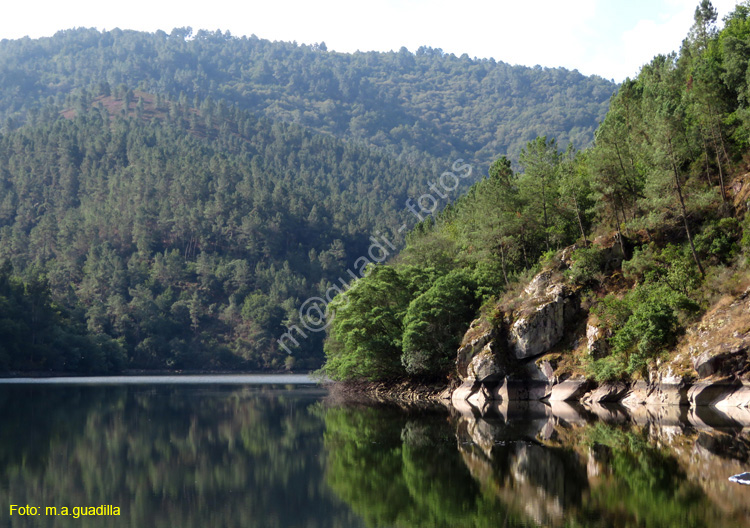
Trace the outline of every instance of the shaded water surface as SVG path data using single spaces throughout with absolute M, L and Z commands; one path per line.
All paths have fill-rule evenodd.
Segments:
M 440 406 L 410 407 L 332 403 L 325 390 L 302 379 L 274 378 L 286 384 L 201 379 L 198 383 L 111 383 L 0 384 L 0 526 L 277 527 L 479 527 L 502 526 L 682 527 L 745 526 L 750 524 L 750 488 L 728 482 L 728 476 L 750 469 L 750 431 L 741 417 L 666 408 L 632 414 L 621 408 L 586 409 L 569 405 L 495 406 L 480 414 L 474 409 L 450 410 Z M 101 505 L 119 506 L 120 517 L 47 517 L 43 507 L 69 508 Z M 41 507 L 37 517 L 9 516 L 10 504 Z

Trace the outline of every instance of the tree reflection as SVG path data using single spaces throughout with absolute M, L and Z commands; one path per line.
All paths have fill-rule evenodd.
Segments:
M 521 517 L 491 495 L 484 494 L 456 449 L 455 433 L 445 412 L 412 414 L 390 407 L 333 407 L 323 411 L 326 425 L 325 443 L 329 459 L 327 481 L 335 492 L 372 527 L 478 527 L 502 525 L 503 521 L 516 523 Z
M 246 527 L 328 526 L 353 527 L 361 522 L 329 492 L 323 481 L 323 422 L 307 410 L 322 394 L 308 389 L 185 387 L 27 387 L 0 388 L 0 415 L 4 416 L 0 436 L 0 504 L 30 504 L 42 506 L 83 506 L 111 504 L 122 508 L 120 518 L 55 518 L 55 526 Z M 14 518 L 12 526 L 35 526 L 30 519 Z
M 369 527 L 470 527 L 499 526 L 676 527 L 743 526 L 748 521 L 743 503 L 730 506 L 715 501 L 685 470 L 686 460 L 676 454 L 706 445 L 705 434 L 685 434 L 673 448 L 661 442 L 657 427 L 640 427 L 633 424 L 608 425 L 589 416 L 569 422 L 549 414 L 547 420 L 524 421 L 522 417 L 480 416 L 444 412 L 409 411 L 387 406 L 339 406 L 320 409 L 326 424 L 325 445 L 328 452 L 327 480 L 335 493 L 363 518 Z M 709 466 L 713 459 L 702 461 Z

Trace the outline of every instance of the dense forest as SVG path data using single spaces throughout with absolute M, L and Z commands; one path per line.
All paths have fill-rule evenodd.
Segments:
M 300 307 L 309 297 L 333 295 L 365 269 L 358 258 L 369 253 L 374 235 L 389 258 L 404 244 L 405 229 L 416 222 L 404 204 L 422 195 L 447 168 L 466 167 L 455 193 L 434 207 L 442 207 L 468 188 L 473 165 L 482 166 L 500 149 L 514 158 L 519 141 L 547 129 L 563 143 L 584 146 L 592 140 L 595 124 L 604 114 L 614 84 L 566 70 L 516 67 L 489 60 L 474 60 L 424 48 L 415 53 L 328 53 L 324 45 L 306 46 L 185 29 L 153 33 L 80 29 L 61 32 L 50 38 L 0 41 L 0 318 L 0 371 L 58 371 L 111 372 L 123 369 L 215 369 L 316 368 L 322 363 L 322 332 L 308 333 L 306 339 L 278 341 L 291 328 L 299 327 Z
M 523 143 L 543 133 L 556 137 L 560 143 L 584 147 L 592 140 L 594 130 L 605 113 L 608 100 L 616 85 L 599 77 L 585 77 L 576 71 L 510 65 L 492 60 L 479 60 L 422 47 L 413 54 L 404 48 L 397 52 L 329 53 L 324 44 L 311 46 L 263 40 L 256 37 L 233 37 L 229 33 L 198 31 L 180 27 L 169 34 L 114 30 L 101 32 L 89 28 L 63 31 L 50 38 L 0 41 L 0 121 L 11 126 L 27 120 L 28 113 L 50 98 L 60 104 L 70 92 L 105 82 L 114 87 L 122 84 L 175 99 L 214 98 L 276 120 L 295 123 L 345 139 L 362 141 L 413 161 L 431 157 L 469 159 L 486 165 L 500 152 L 515 158 Z
M 130 365 L 145 368 L 249 368 L 311 366 L 319 362 L 320 336 L 306 342 L 292 357 L 277 351 L 276 339 L 305 298 L 327 289 L 356 256 L 367 252 L 367 233 L 392 233 L 392 243 L 398 243 L 405 213 L 400 204 L 426 182 L 427 174 L 368 149 L 282 123 L 273 123 L 236 109 L 205 101 L 197 108 L 159 101 L 144 94 L 125 107 L 129 96 L 123 92 L 122 99 L 103 93 L 62 113 L 45 107 L 30 125 L 0 136 L 0 186 L 3 190 L 0 212 L 0 257 L 28 279 L 28 295 L 9 295 L 9 314 L 28 313 L 20 303 L 40 287 L 75 319 L 84 321 L 88 335 L 103 341 L 117 357 L 85 365 L 94 370 L 121 367 L 126 356 Z M 8 325 L 0 350 L 0 366 L 7 368 L 79 368 L 75 352 L 60 353 L 55 334 L 41 334 L 29 344 L 28 335 L 55 322 L 41 316 L 26 325 Z
M 565 247 L 576 244 L 565 280 L 586 292 L 582 300 L 610 335 L 607 357 L 583 358 L 577 367 L 600 381 L 641 374 L 672 345 L 681 331 L 720 296 L 747 288 L 750 228 L 744 219 L 746 203 L 731 201 L 729 183 L 747 171 L 750 140 L 750 94 L 748 83 L 750 48 L 750 1 L 739 4 L 719 30 L 716 11 L 708 0 L 703 0 L 696 10 L 694 23 L 678 54 L 657 55 L 634 79 L 627 79 L 613 97 L 606 117 L 596 132 L 594 146 L 581 152 L 562 147 L 553 137 L 541 136 L 527 142 L 519 157 L 519 172 L 504 155 L 493 162 L 486 177 L 452 206 L 423 222 L 410 234 L 406 249 L 388 266 L 378 267 L 335 302 L 336 314 L 326 346 L 326 372 L 334 378 L 444 377 L 452 371 L 459 341 L 480 309 L 487 319 L 510 313 L 523 287 Z M 596 236 L 618 240 L 626 259 L 620 274 L 605 274 L 602 250 L 589 244 Z

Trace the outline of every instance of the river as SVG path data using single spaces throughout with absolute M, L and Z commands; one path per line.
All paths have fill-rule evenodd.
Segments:
M 750 522 L 750 487 L 728 482 L 728 476 L 750 469 L 750 430 L 741 418 L 718 417 L 709 410 L 663 407 L 632 414 L 619 407 L 587 409 L 568 404 L 496 406 L 479 415 L 435 405 L 364 405 L 331 400 L 326 389 L 304 376 L 145 376 L 141 377 L 0 380 L 0 526 L 121 527 L 344 527 L 480 527 L 503 526 L 682 527 L 747 526 Z M 100 507 L 97 515 L 80 515 L 90 507 Z

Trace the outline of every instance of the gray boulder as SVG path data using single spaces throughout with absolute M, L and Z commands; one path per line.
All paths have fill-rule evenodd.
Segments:
M 629 385 L 622 382 L 609 382 L 601 385 L 587 396 L 586 400 L 591 403 L 611 403 L 618 402 L 624 398 L 628 392 L 629 389 Z
M 535 295 L 527 300 L 525 308 L 520 311 L 514 322 L 510 325 L 508 342 L 510 350 L 517 359 L 523 359 L 533 357 L 550 351 L 563 337 L 565 330 L 566 322 L 570 321 L 578 311 L 578 303 L 573 293 L 561 284 L 552 283 L 544 291 L 543 295 Z M 538 292 L 540 284 L 535 284 L 536 278 L 526 291 Z
M 498 360 L 494 350 L 494 343 L 489 342 L 476 354 L 472 357 L 466 369 L 465 380 L 473 380 L 481 382 L 496 381 L 503 377 L 505 372 Z

